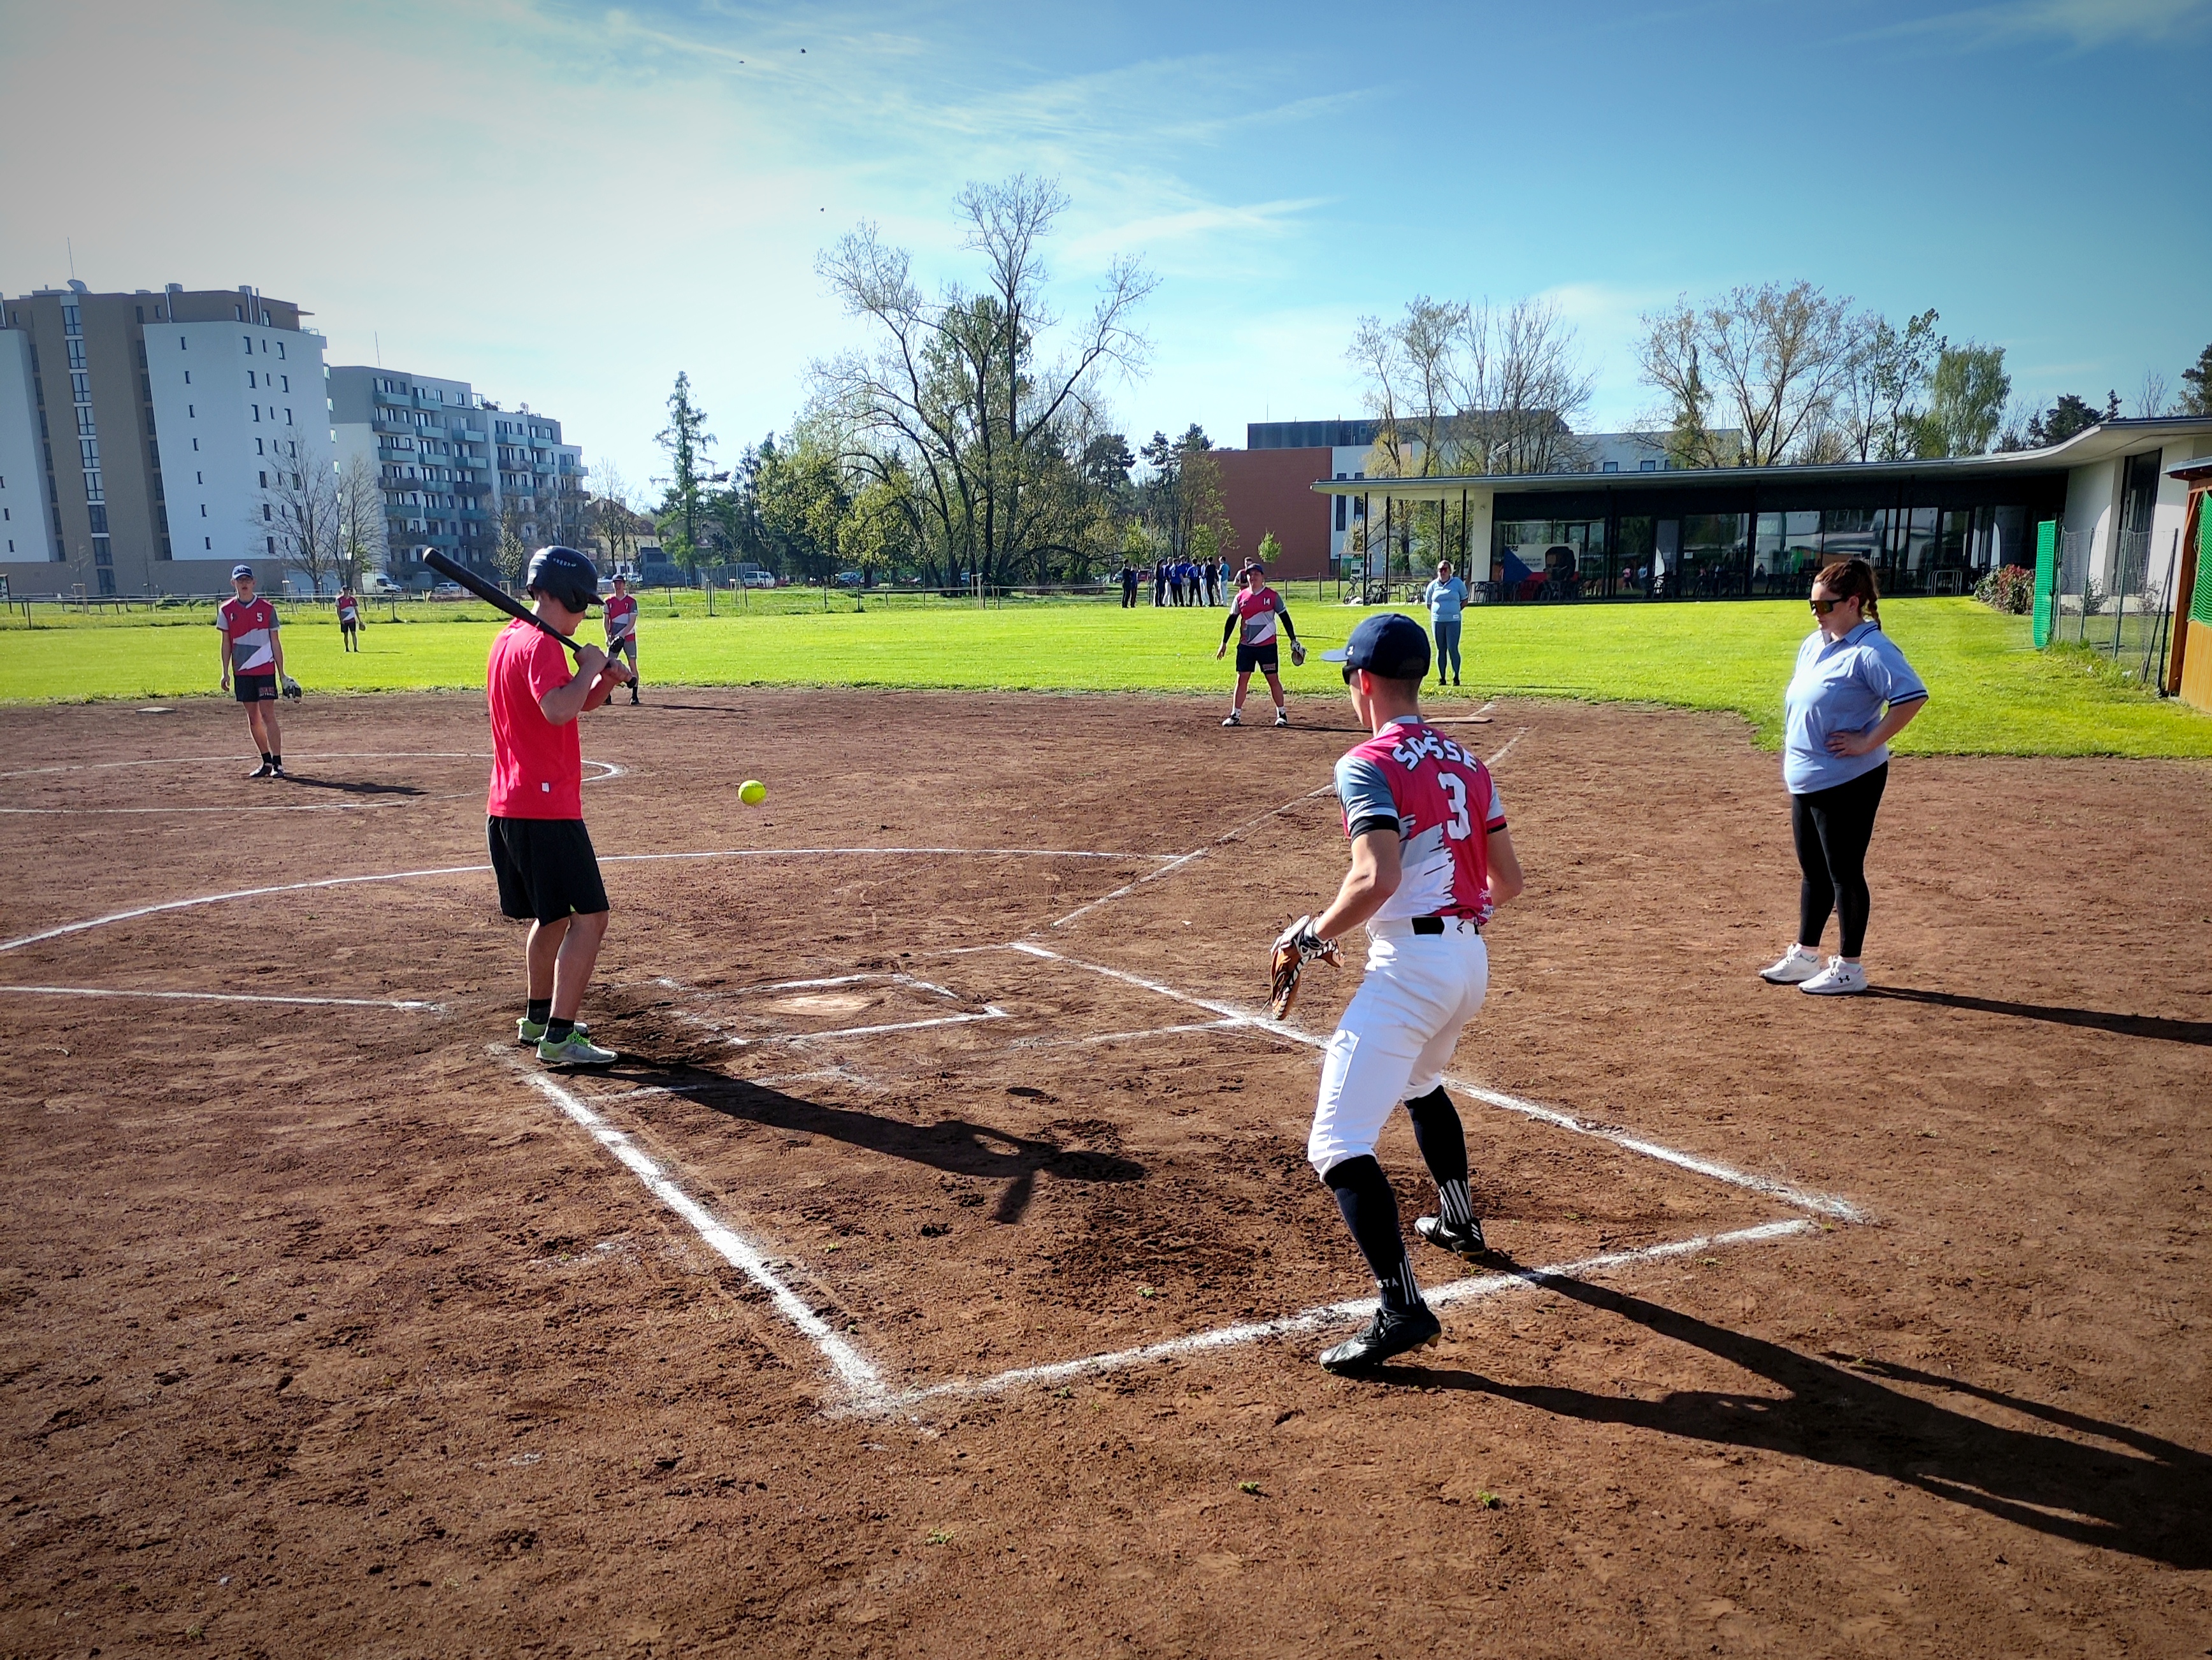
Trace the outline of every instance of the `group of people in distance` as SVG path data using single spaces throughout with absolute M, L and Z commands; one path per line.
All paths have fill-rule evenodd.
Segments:
M 1151 572 L 1152 602 L 1154 606 L 1215 606 L 1223 603 L 1222 595 L 1230 581 L 1230 563 L 1225 556 L 1217 561 L 1162 558 L 1155 562 Z M 1118 574 L 1123 609 L 1136 606 L 1144 575 L 1142 569 L 1127 558 Z

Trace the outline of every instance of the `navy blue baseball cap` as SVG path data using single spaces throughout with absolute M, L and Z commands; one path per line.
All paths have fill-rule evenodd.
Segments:
M 1363 669 L 1386 679 L 1408 680 L 1425 679 L 1431 660 L 1427 632 L 1409 616 L 1392 611 L 1370 616 L 1356 627 L 1344 648 L 1322 653 L 1323 660 L 1344 664 L 1346 680 L 1352 670 Z
M 250 564 L 241 562 L 234 566 L 230 575 L 232 581 L 254 579 L 254 572 Z

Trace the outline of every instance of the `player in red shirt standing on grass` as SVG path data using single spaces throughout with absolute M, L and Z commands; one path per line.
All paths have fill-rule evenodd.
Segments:
M 342 645 L 346 652 L 359 652 L 358 632 L 361 625 L 358 599 L 349 585 L 343 587 L 335 602 L 337 619 L 342 631 Z
M 607 927 L 610 906 L 581 812 L 579 716 L 601 705 L 628 673 L 595 646 L 580 645 L 573 674 L 563 647 L 545 632 L 518 618 L 496 636 L 488 660 L 487 693 L 495 757 L 487 802 L 489 848 L 504 915 L 532 923 L 526 948 L 527 1005 L 517 1030 L 518 1043 L 534 1043 L 540 1061 L 562 1066 L 610 1064 L 617 1054 L 592 1045 L 577 1015 Z M 586 555 L 555 545 L 538 550 L 528 567 L 526 587 L 538 617 L 564 635 L 573 635 L 598 599 L 596 569 Z
M 276 705 L 283 663 L 278 618 L 271 603 L 256 595 L 254 572 L 248 563 L 234 565 L 231 578 L 235 597 L 219 606 L 217 618 L 222 690 L 246 705 L 250 728 L 260 753 L 260 764 L 248 778 L 283 778 L 281 733 Z
M 626 657 L 629 672 L 631 705 L 639 705 L 637 624 L 639 606 L 636 598 L 629 593 L 627 577 L 619 574 L 614 578 L 612 593 L 603 603 L 603 617 L 607 654 L 611 660 Z
M 1279 672 L 1278 618 L 1291 639 L 1294 666 L 1304 665 L 1305 648 L 1298 640 L 1282 596 L 1267 584 L 1264 567 L 1256 560 L 1248 562 L 1240 575 L 1240 590 L 1230 601 L 1222 643 L 1216 654 L 1218 661 L 1225 654 L 1232 635 L 1237 639 L 1237 678 L 1231 713 L 1221 723 L 1225 727 L 1240 727 L 1250 676 L 1256 670 L 1265 676 L 1274 704 L 1274 727 L 1289 726 L 1285 696 Z

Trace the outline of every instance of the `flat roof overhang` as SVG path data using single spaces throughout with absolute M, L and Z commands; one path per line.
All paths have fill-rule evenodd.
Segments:
M 1876 482 L 1884 479 L 1947 483 L 2060 471 L 2130 453 L 2148 439 L 2201 438 L 2212 448 L 2212 417 L 2180 417 L 2111 422 L 2087 429 L 2058 445 L 2039 449 L 1972 456 L 1903 461 L 1654 471 L 1504 475 L 1441 475 L 1431 477 L 1318 480 L 1310 488 L 1318 494 L 1431 501 L 1463 492 L 1559 492 L 1597 489 L 1665 490 Z

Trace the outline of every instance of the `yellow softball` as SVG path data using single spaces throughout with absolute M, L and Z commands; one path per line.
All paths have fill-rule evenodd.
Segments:
M 742 784 L 738 792 L 740 800 L 745 805 L 751 806 L 760 806 L 764 800 L 767 794 L 765 784 L 757 780 L 748 780 Z

